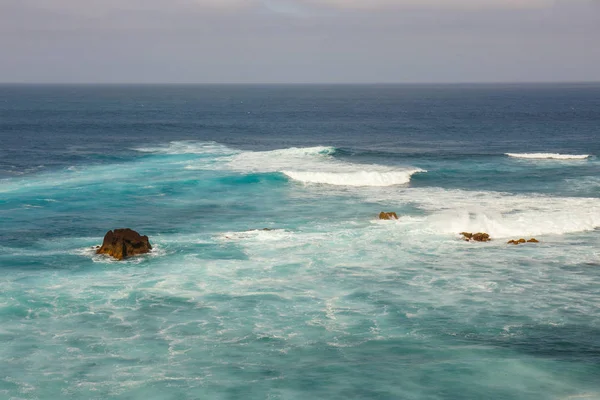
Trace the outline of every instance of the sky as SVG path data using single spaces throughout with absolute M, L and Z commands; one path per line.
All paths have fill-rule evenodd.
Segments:
M 567 82 L 600 81 L 600 0 L 0 0 L 0 82 L 53 83 L 439 83 L 482 82 Z

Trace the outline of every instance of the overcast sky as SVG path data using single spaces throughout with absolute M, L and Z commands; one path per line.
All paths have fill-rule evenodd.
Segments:
M 0 82 L 229 83 L 289 83 L 447 82 L 600 81 L 600 0 L 0 0 Z

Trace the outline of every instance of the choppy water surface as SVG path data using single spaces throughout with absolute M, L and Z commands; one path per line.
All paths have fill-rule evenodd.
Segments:
M 0 92 L 0 398 L 15 399 L 349 399 L 600 399 L 600 86 L 461 86 L 167 87 L 3 86 Z M 130 227 L 150 236 L 153 253 L 119 263 L 93 253 L 107 229 Z M 488 232 L 494 240 L 488 244 L 463 242 L 458 232 Z M 537 237 L 539 244 L 506 245 L 508 239 Z M 377 221 L 379 211 L 397 211 L 399 221 Z

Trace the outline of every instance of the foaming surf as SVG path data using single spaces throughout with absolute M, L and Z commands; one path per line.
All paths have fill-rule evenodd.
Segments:
M 426 172 L 422 169 L 413 167 L 391 167 L 380 165 L 351 163 L 339 160 L 333 157 L 338 150 L 334 147 L 318 146 L 305 148 L 293 148 L 260 152 L 245 152 L 229 157 L 227 164 L 228 168 L 238 171 L 267 173 L 272 172 L 280 172 L 295 181 L 307 184 L 322 184 L 340 186 L 370 186 L 379 187 L 409 184 L 412 174 Z
M 154 243 L 152 248 L 149 253 L 128 258 L 124 260 L 117 260 L 105 254 L 97 254 L 95 246 L 79 248 L 66 252 L 69 254 L 75 255 L 91 259 L 91 262 L 105 264 L 139 264 L 151 258 L 162 257 L 168 252 L 161 246 Z
M 172 155 L 195 154 L 209 154 L 222 155 L 235 153 L 236 151 L 221 144 L 216 142 L 200 142 L 191 140 L 189 141 L 172 141 L 165 145 L 161 145 L 148 147 L 142 147 L 134 148 L 133 150 L 144 153 L 150 153 Z
M 216 237 L 220 240 L 249 240 L 261 242 L 279 241 L 280 240 L 291 238 L 293 235 L 292 233 L 283 229 L 256 229 L 252 230 L 237 232 L 226 232 Z
M 591 156 L 588 154 L 581 155 L 577 155 L 554 153 L 505 153 L 508 157 L 526 159 L 537 159 L 541 160 L 541 159 L 564 160 L 581 160 L 589 158 Z
M 184 168 L 188 170 L 215 170 L 224 169 L 244 173 L 282 173 L 288 178 L 304 184 L 321 184 L 339 186 L 366 186 L 381 187 L 408 184 L 413 174 L 428 172 L 422 169 L 413 167 L 391 167 L 380 165 L 359 164 L 338 160 L 334 156 L 340 152 L 337 148 L 330 146 L 296 147 L 266 151 L 244 151 L 233 149 L 215 142 L 174 141 L 164 146 L 135 148 L 139 152 L 169 155 L 184 155 L 189 154 L 215 156 L 210 162 L 205 159 L 200 159 L 189 162 Z
M 497 238 L 513 238 L 517 236 L 560 235 L 593 231 L 600 227 L 600 198 L 566 197 L 557 197 L 541 195 L 516 195 L 504 192 L 451 190 L 438 188 L 384 189 L 373 189 L 356 190 L 353 195 L 386 205 L 385 207 L 399 211 L 404 207 L 409 205 L 416 206 L 425 215 L 419 216 L 404 216 L 399 212 L 400 218 L 395 224 L 384 224 L 396 227 L 400 227 L 414 233 L 433 235 L 439 234 L 454 235 L 462 231 L 473 232 L 485 232 Z
M 339 186 L 364 186 L 383 187 L 388 186 L 401 185 L 409 183 L 413 174 L 427 171 L 421 169 L 393 170 L 387 171 L 378 171 L 368 170 L 341 172 L 291 171 L 282 171 L 285 175 L 294 180 L 305 183 L 334 185 Z

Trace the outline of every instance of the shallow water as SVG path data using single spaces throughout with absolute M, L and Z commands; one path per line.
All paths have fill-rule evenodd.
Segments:
M 348 399 L 556 399 L 600 399 L 600 213 L 600 86 L 463 86 L 165 87 L 5 86 L 0 88 L 0 269 L 0 399 L 173 399 L 192 398 Z M 106 230 L 128 226 L 150 236 L 153 253 L 121 262 L 93 254 Z M 460 241 L 461 231 L 486 231 L 495 239 L 487 244 Z M 541 243 L 508 247 L 506 240 L 534 237 Z M 377 221 L 379 211 L 397 211 L 399 221 Z M 585 158 L 546 157 L 549 154 L 590 156 Z M 508 156 L 504 153 L 530 154 L 525 158 Z

